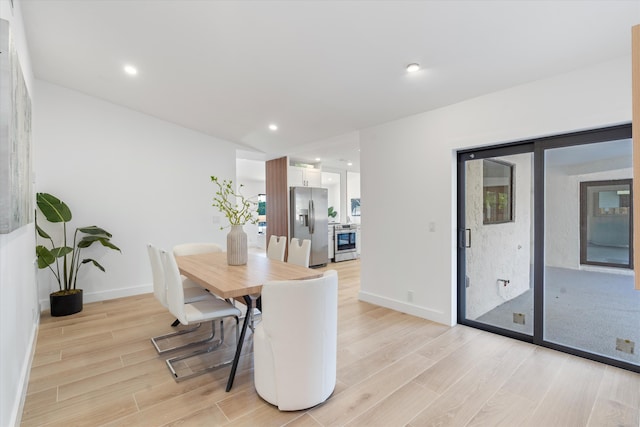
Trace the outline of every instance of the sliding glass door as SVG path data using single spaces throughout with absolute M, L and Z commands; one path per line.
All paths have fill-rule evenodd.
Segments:
M 524 142 L 513 145 L 458 153 L 458 322 L 640 372 L 640 291 L 635 290 L 633 281 L 632 204 L 633 184 L 632 180 L 631 129 L 629 125 Z
M 464 258 L 464 284 L 462 312 L 465 320 L 492 329 L 498 329 L 505 333 L 533 335 L 533 253 L 532 249 L 533 235 L 533 158 L 532 145 L 477 152 L 467 153 L 462 157 L 460 166 L 464 185 L 464 213 L 461 218 L 460 237 L 461 254 Z
M 544 251 L 544 341 L 605 357 L 640 365 L 640 292 L 634 288 L 632 264 L 632 144 L 630 139 L 624 138 L 598 143 L 552 148 L 544 150 L 545 201 L 544 206 L 545 226 Z

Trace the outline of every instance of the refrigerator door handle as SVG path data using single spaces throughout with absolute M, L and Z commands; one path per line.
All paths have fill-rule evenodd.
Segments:
M 309 230 L 310 234 L 314 234 L 315 224 L 315 211 L 314 206 L 313 199 L 309 199 L 309 218 L 310 216 L 309 225 Z

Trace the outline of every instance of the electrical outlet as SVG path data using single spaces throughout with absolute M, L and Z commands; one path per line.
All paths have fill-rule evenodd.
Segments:
M 408 302 L 413 302 L 413 298 L 414 294 L 413 290 L 409 290 L 408 293 L 407 298 Z

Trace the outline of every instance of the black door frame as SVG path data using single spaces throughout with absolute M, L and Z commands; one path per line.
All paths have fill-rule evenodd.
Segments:
M 619 360 L 550 342 L 544 340 L 544 215 L 544 191 L 545 173 L 544 150 L 631 138 L 631 123 L 609 127 L 510 143 L 472 150 L 459 150 L 457 154 L 457 227 L 458 231 L 457 248 L 457 323 L 549 348 L 635 372 L 640 372 L 640 366 Z M 466 261 L 465 248 L 466 244 L 465 221 L 465 161 L 524 153 L 533 152 L 534 160 L 533 172 L 534 198 L 533 224 L 534 228 L 533 272 L 534 278 L 534 327 L 532 336 L 466 319 Z

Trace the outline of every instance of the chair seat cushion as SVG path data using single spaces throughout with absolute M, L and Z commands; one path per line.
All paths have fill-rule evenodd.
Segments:
M 202 287 L 195 282 L 188 278 L 184 276 L 181 276 L 183 287 L 184 288 L 190 288 L 194 287 L 203 289 L 202 288 Z
M 187 304 L 184 305 L 185 316 L 188 323 L 192 323 L 230 316 L 235 316 L 239 317 L 242 314 L 240 310 L 224 300 L 214 298 Z
M 191 303 L 204 300 L 211 299 L 215 299 L 216 297 L 201 287 L 197 286 L 198 287 L 189 287 L 184 289 L 184 303 Z

